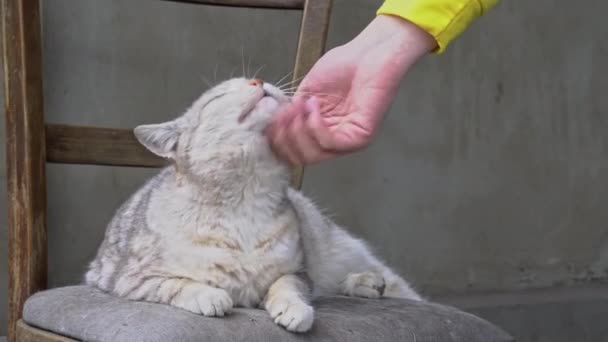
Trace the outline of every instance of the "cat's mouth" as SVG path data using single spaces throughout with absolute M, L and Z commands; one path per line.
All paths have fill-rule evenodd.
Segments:
M 280 102 L 276 99 L 271 95 L 267 95 L 265 94 L 257 103 L 255 107 L 255 109 L 270 113 L 273 113 L 278 109 Z
M 239 122 L 243 122 L 254 113 L 255 116 L 262 115 L 267 119 L 271 117 L 277 110 L 281 104 L 289 101 L 288 97 L 274 87 L 265 85 L 260 89 L 263 91 L 259 93 L 258 98 L 254 100 L 254 104 L 250 110 L 246 110 L 239 118 Z

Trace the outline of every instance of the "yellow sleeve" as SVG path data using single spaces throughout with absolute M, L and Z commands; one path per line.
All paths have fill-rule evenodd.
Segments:
M 407 20 L 415 24 L 433 36 L 437 42 L 438 46 L 437 53 L 443 52 L 449 43 L 459 36 L 474 20 L 496 5 L 499 0 L 385 0 L 383 4 L 377 12 L 378 15 L 382 14 L 398 16 Z

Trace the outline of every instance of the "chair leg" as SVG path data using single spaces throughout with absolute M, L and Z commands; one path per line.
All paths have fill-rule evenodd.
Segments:
M 45 136 L 43 112 L 42 65 L 40 13 L 40 0 L 2 0 L 2 33 L 4 81 L 5 88 L 7 180 L 7 191 L 9 196 L 8 209 L 9 292 L 8 342 L 16 342 L 15 332 L 17 320 L 20 318 L 25 300 L 32 294 L 46 287 L 47 273 L 46 199 L 45 156 Z
M 316 62 L 324 53 L 332 5 L 332 0 L 306 0 L 300 28 L 293 77 L 293 86 L 296 86 L 299 82 L 310 70 Z M 294 188 L 300 189 L 302 185 L 304 171 L 304 167 L 297 167 L 292 170 L 291 184 Z

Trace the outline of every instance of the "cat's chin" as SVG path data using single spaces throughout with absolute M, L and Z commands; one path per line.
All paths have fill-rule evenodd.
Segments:
M 255 107 L 256 110 L 273 114 L 279 107 L 279 102 L 274 98 L 270 96 L 264 96 L 263 98 L 259 100 Z

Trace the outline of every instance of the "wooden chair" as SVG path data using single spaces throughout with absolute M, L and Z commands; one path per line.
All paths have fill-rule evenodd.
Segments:
M 67 126 L 45 123 L 43 103 L 40 0 L 2 0 L 2 22 L 5 92 L 7 171 L 9 208 L 9 341 L 14 342 L 19 333 L 23 334 L 26 327 L 17 325 L 25 300 L 32 294 L 47 287 L 47 277 L 46 180 L 45 175 L 45 162 L 58 163 L 151 167 L 161 167 L 165 162 L 140 146 L 129 129 Z M 299 80 L 309 70 L 324 50 L 332 0 L 186 0 L 177 2 L 224 6 L 278 9 L 303 11 L 292 79 Z M 303 170 L 299 168 L 293 172 L 293 184 L 297 187 L 301 186 Z
M 297 336 L 277 327 L 263 310 L 236 309 L 237 313 L 221 320 L 208 319 L 166 306 L 122 300 L 85 286 L 67 287 L 43 291 L 47 285 L 46 187 L 45 163 L 89 164 L 121 166 L 157 167 L 165 164 L 139 145 L 129 129 L 67 126 L 45 123 L 43 112 L 42 63 L 40 14 L 39 0 L 2 0 L 3 63 L 4 67 L 9 209 L 9 341 L 72 341 L 76 338 L 83 340 L 118 341 L 172 341 L 207 340 L 214 336 L 219 340 L 293 341 L 305 339 L 309 341 L 465 341 L 469 342 L 512 341 L 503 331 L 487 322 L 454 309 L 435 304 L 397 300 L 376 301 L 339 297 L 321 298 L 315 302 L 317 322 L 307 337 Z M 293 76 L 295 80 L 300 79 L 321 55 L 324 49 L 332 0 L 188 0 L 183 2 L 211 5 L 303 10 Z M 300 187 L 302 179 L 302 168 L 293 172 L 293 186 Z M 80 330 L 78 326 L 84 320 L 105 324 Z

